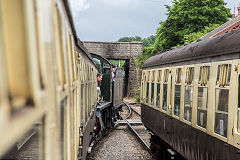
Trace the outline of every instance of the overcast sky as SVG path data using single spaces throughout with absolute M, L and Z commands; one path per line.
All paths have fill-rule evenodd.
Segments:
M 156 30 L 159 26 L 159 22 L 166 20 L 166 7 L 163 5 L 172 5 L 172 0 L 70 0 L 71 5 L 72 9 L 75 26 L 79 37 L 83 41 L 117 41 L 119 38 L 128 36 L 139 36 L 145 38 L 156 33 Z M 238 5 L 240 2 L 240 0 L 224 0 L 227 4 L 227 8 L 231 8 L 231 12 L 233 11 L 233 7 Z

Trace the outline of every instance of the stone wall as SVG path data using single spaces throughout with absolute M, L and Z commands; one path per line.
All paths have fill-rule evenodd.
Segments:
M 100 42 L 88 41 L 84 41 L 83 43 L 90 53 L 92 53 L 100 55 L 108 59 L 112 59 L 129 60 L 130 64 L 129 65 L 129 77 L 128 92 L 128 96 L 131 97 L 135 97 L 137 93 L 138 87 L 140 87 L 140 82 L 139 71 L 136 67 L 134 61 L 134 57 L 138 56 L 138 55 L 142 54 L 143 47 L 142 42 Z

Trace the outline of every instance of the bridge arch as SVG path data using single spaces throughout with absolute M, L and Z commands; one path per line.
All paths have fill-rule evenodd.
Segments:
M 126 77 L 125 81 L 127 82 L 126 89 L 125 91 L 129 97 L 135 97 L 140 83 L 141 74 L 139 70 L 136 66 L 134 62 L 134 57 L 141 55 L 143 50 L 143 46 L 142 42 L 107 42 L 87 41 L 83 41 L 84 46 L 87 48 L 90 53 L 93 53 L 104 57 L 110 60 L 110 59 L 119 60 L 125 60 L 127 65 L 125 69 Z

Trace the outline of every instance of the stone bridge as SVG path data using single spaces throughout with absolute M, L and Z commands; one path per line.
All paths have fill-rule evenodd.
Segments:
M 100 55 L 108 59 L 122 60 L 126 60 L 126 64 L 127 64 L 129 68 L 125 70 L 126 74 L 128 74 L 127 79 L 124 79 L 128 82 L 127 89 L 127 95 L 130 97 L 135 97 L 137 93 L 137 90 L 140 84 L 141 73 L 139 71 L 136 67 L 134 61 L 134 57 L 138 56 L 138 55 L 142 54 L 143 48 L 142 42 L 105 42 L 87 41 L 83 41 L 84 45 L 88 50 L 90 53 L 94 53 L 95 54 Z

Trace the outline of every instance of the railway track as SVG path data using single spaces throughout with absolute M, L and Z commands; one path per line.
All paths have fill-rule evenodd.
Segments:
M 41 124 L 42 123 L 36 122 L 33 125 L 32 129 L 31 129 L 26 133 L 24 137 L 23 137 L 16 142 L 14 146 L 3 158 L 4 159 L 13 159 L 17 160 L 28 159 L 32 159 L 36 160 L 39 159 L 40 151 L 39 144 L 40 140 Z
M 121 114 L 120 116 L 122 120 L 117 123 L 118 124 L 127 124 L 128 127 L 131 131 L 137 138 L 143 146 L 144 147 L 149 151 L 150 151 L 150 147 L 149 143 L 147 143 L 145 139 L 140 135 L 139 130 L 140 129 L 136 129 L 136 127 L 141 128 L 143 128 L 146 132 L 146 128 L 143 125 L 141 121 L 141 116 L 142 115 L 138 112 L 127 103 L 125 102 L 123 102 L 126 107 L 127 107 L 128 111 L 128 115 L 125 117 L 124 118 Z M 137 119 L 130 120 L 130 118 L 133 114 L 134 112 L 140 119 L 136 120 Z

